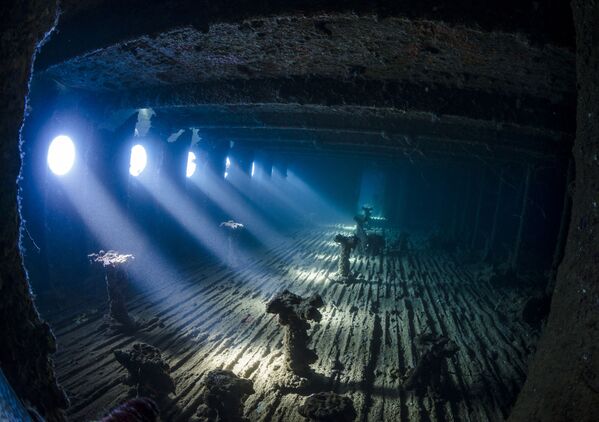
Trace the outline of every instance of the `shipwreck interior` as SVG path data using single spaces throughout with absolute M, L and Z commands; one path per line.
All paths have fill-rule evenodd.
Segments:
M 599 4 L 591 0 L 496 2 L 478 5 L 467 2 L 317 1 L 61 1 L 7 2 L 7 25 L 1 41 L 2 104 L 0 153 L 2 226 L 0 268 L 0 420 L 89 421 L 599 421 L 599 276 L 596 233 L 599 222 Z

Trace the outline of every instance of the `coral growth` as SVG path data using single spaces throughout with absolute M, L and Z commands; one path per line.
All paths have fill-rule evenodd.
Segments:
M 367 235 L 366 253 L 371 256 L 379 256 L 384 253 L 385 245 L 385 238 L 381 234 L 375 233 L 371 233 Z
M 209 372 L 206 376 L 203 382 L 204 386 L 202 394 L 202 403 L 199 407 L 193 420 L 196 422 L 242 422 L 248 420 L 243 417 L 243 403 L 248 396 L 254 393 L 253 384 L 251 380 L 240 378 L 230 371 L 217 369 Z
M 88 255 L 91 261 L 102 265 L 105 271 L 105 278 L 107 290 L 109 306 L 109 316 L 114 323 L 112 327 L 129 331 L 137 329 L 139 325 L 128 313 L 125 299 L 124 292 L 128 283 L 128 277 L 125 265 L 135 258 L 130 254 L 120 254 L 115 251 L 109 251 L 105 252 L 102 250 L 97 253 Z
M 350 266 L 350 260 L 351 252 L 355 249 L 359 242 L 357 236 L 345 236 L 341 234 L 337 234 L 334 239 L 335 242 L 340 245 L 341 251 L 338 263 L 338 276 L 340 279 L 340 281 L 347 281 L 351 279 Z
M 121 254 L 113 250 L 105 251 L 101 250 L 97 253 L 93 253 L 88 255 L 91 261 L 98 263 L 106 267 L 115 267 L 122 264 L 129 262 L 135 258 L 132 254 Z
M 310 364 L 314 363 L 317 359 L 316 353 L 312 350 L 308 348 L 309 337 L 307 331 L 310 327 L 309 321 L 320 321 L 321 315 L 317 308 L 324 306 L 321 296 L 315 294 L 308 298 L 303 298 L 288 291 L 284 290 L 273 298 L 267 305 L 266 312 L 278 315 L 280 324 L 286 327 L 284 339 L 284 345 L 286 356 L 286 361 L 287 369 L 297 376 L 304 377 L 310 376 Z
M 354 217 L 356 224 L 355 234 L 359 240 L 358 247 L 359 245 L 359 251 L 361 254 L 365 253 L 367 242 L 367 234 L 365 228 L 366 224 L 366 220 L 364 216 L 359 215 Z
M 439 393 L 450 389 L 447 364 L 447 360 L 456 354 L 459 349 L 455 342 L 444 336 L 436 336 L 428 333 L 418 336 L 416 343 L 419 353 L 418 361 L 415 367 L 408 370 L 406 374 L 403 386 L 407 390 L 414 390 L 420 394 L 424 394 L 429 387 L 434 393 Z
M 244 225 L 241 223 L 236 222 L 232 220 L 228 220 L 228 221 L 220 223 L 220 227 L 222 227 L 230 231 L 234 231 L 243 229 Z
M 238 238 L 241 233 L 245 227 L 242 223 L 236 222 L 233 220 L 229 220 L 224 222 L 221 222 L 219 226 L 226 231 L 227 237 L 227 262 L 229 266 L 234 267 L 238 266 Z
M 342 396 L 332 392 L 320 392 L 307 397 L 302 405 L 298 409 L 299 414 L 311 421 L 328 422 L 351 422 L 355 420 L 356 416 L 356 412 L 352 401 L 349 397 Z
M 175 383 L 170 374 L 170 367 L 164 360 L 159 349 L 144 343 L 135 343 L 129 350 L 114 350 L 114 354 L 117 361 L 125 367 L 129 373 L 128 384 L 136 387 L 136 394 L 155 398 L 159 398 L 175 392 Z

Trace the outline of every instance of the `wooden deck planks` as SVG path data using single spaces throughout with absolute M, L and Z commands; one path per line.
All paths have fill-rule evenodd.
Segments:
M 497 291 L 445 256 L 418 253 L 411 257 L 353 258 L 352 268 L 366 280 L 345 286 L 328 279 L 336 269 L 337 247 L 332 240 L 337 228 L 301 232 L 276 250 L 243 267 L 231 270 L 219 265 L 190 268 L 179 280 L 166 282 L 155 290 L 132 297 L 129 303 L 131 314 L 148 319 L 158 316 L 160 320 L 133 336 L 101 333 L 102 315 L 93 314 L 81 324 L 63 320 L 56 331 L 60 348 L 56 356 L 56 367 L 62 384 L 71 395 L 70 417 L 77 421 L 97 417 L 124 399 L 128 388 L 119 380 L 125 373 L 112 355 L 112 350 L 143 341 L 158 347 L 171 366 L 178 390 L 163 411 L 164 420 L 187 420 L 199 405 L 200 380 L 206 372 L 216 367 L 226 368 L 253 380 L 256 393 L 246 401 L 245 413 L 252 420 L 302 421 L 296 410 L 304 398 L 296 394 L 283 394 L 275 388 L 270 375 L 284 362 L 281 348 L 283 333 L 274 316 L 264 313 L 266 300 L 276 291 L 287 288 L 300 295 L 320 293 L 325 302 L 322 321 L 313 327 L 312 342 L 320 358 L 313 366 L 315 372 L 326 378 L 329 388 L 352 397 L 360 420 L 453 421 L 501 421 L 508 410 L 525 378 L 530 330 L 522 324 L 502 319 L 496 305 L 516 294 Z M 449 365 L 456 396 L 450 402 L 419 396 L 401 389 L 401 377 L 417 360 L 414 338 L 425 330 L 447 335 L 459 344 L 460 350 Z

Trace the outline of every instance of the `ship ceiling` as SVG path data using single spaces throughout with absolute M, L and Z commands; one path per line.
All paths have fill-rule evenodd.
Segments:
M 185 25 L 165 18 L 142 25 L 133 20 L 131 25 L 118 31 L 121 40 L 101 32 L 92 37 L 86 51 L 77 40 L 67 39 L 69 33 L 84 23 L 86 15 L 81 16 L 67 4 L 65 24 L 42 52 L 37 66 L 36 81 L 58 85 L 62 91 L 93 99 L 101 106 L 100 125 L 107 125 L 139 108 L 152 108 L 168 130 L 197 128 L 202 139 L 214 142 L 236 142 L 251 148 L 312 152 L 324 151 L 375 152 L 409 157 L 472 156 L 510 160 L 543 160 L 564 157 L 571 149 L 575 124 L 575 57 L 571 47 L 562 41 L 541 36 L 545 33 L 511 28 L 507 21 L 495 28 L 481 24 L 485 20 L 457 22 L 448 11 L 444 21 L 397 12 L 393 14 L 335 11 L 297 14 L 290 10 L 278 15 L 255 17 L 241 11 L 238 18 L 220 19 L 216 12 L 202 24 Z

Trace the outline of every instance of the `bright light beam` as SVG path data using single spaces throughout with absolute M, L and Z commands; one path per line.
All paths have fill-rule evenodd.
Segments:
M 197 168 L 196 155 L 193 151 L 189 151 L 188 156 L 186 172 L 186 177 L 188 178 L 192 177 L 195 172 Z
M 290 201 L 286 203 L 279 192 L 273 192 L 274 187 L 270 185 L 266 173 L 257 165 L 255 178 L 251 178 L 242 171 L 234 171 L 230 178 L 230 184 L 236 189 L 237 193 L 241 195 L 263 213 L 267 215 L 270 221 L 275 221 L 281 224 L 288 225 L 290 219 L 300 219 L 301 214 L 296 212 L 291 208 L 295 205 Z
M 235 220 L 244 224 L 246 229 L 260 241 L 266 245 L 271 246 L 283 240 L 283 237 L 273 229 L 260 217 L 234 188 L 230 184 L 225 183 L 210 170 L 207 168 L 202 178 L 198 178 L 197 183 L 198 187 L 215 203 Z M 235 174 L 242 173 L 239 169 L 229 168 Z
M 165 174 L 163 175 L 153 184 L 142 178 L 141 183 L 160 205 L 172 215 L 178 223 L 188 231 L 196 240 L 199 243 L 205 247 L 219 259 L 225 262 L 228 260 L 227 249 L 227 241 L 223 233 L 216 227 L 217 223 L 214 222 L 196 208 L 190 199 L 177 188 L 174 183 L 167 179 Z
M 129 171 L 132 176 L 137 177 L 143 172 L 146 167 L 147 163 L 147 154 L 145 149 L 142 145 L 138 144 L 133 146 L 131 150 L 130 161 L 130 166 Z
M 149 293 L 168 283 L 178 280 L 177 272 L 167 262 L 159 251 L 155 249 L 150 241 L 136 226 L 129 222 L 119 207 L 115 204 L 103 185 L 92 174 L 87 174 L 85 179 L 86 191 L 84 195 L 79 188 L 81 181 L 77 180 L 64 184 L 66 194 L 80 216 L 93 235 L 104 249 L 108 250 L 112 249 L 124 253 L 133 253 L 135 258 L 130 267 L 130 272 L 134 283 L 143 287 L 143 291 Z M 93 251 L 84 251 L 88 253 Z
M 255 179 L 257 183 L 255 191 L 257 198 L 256 203 L 263 209 L 271 214 L 275 218 L 279 220 L 294 219 L 302 221 L 305 216 L 305 211 L 300 205 L 300 201 L 292 201 L 281 186 L 272 180 L 277 177 L 274 173 L 271 177 L 259 177 Z
M 309 210 L 318 214 L 321 221 L 328 220 L 335 223 L 351 222 L 351 216 L 349 216 L 330 203 L 309 186 L 292 171 L 288 169 L 287 174 L 286 183 L 289 187 L 294 197 L 303 198 L 302 202 L 307 208 Z
M 229 175 L 229 173 L 231 166 L 231 161 L 229 157 L 227 155 L 225 163 L 225 167 L 224 178 L 227 179 Z
M 54 138 L 50 144 L 47 157 L 47 162 L 50 169 L 55 175 L 61 176 L 66 174 L 70 171 L 74 164 L 76 155 L 75 145 L 69 136 L 61 135 Z

